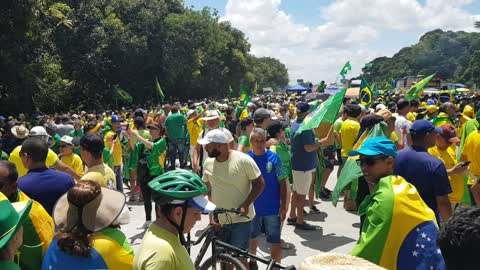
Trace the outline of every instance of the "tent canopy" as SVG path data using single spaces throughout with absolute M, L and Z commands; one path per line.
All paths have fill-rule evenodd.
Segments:
M 312 89 L 307 87 L 305 87 L 300 84 L 297 84 L 289 88 L 287 88 L 287 93 L 300 93 L 305 91 L 308 92 L 312 92 Z

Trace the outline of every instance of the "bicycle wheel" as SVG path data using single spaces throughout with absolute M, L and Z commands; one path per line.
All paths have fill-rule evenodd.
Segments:
M 232 267 L 231 269 L 234 270 L 247 270 L 247 269 L 238 259 L 233 257 L 232 255 L 224 253 L 223 253 L 216 256 L 216 269 L 222 269 L 222 265 L 228 265 Z M 206 270 L 211 269 L 213 264 L 214 264 L 213 257 L 209 257 L 200 267 L 200 270 Z

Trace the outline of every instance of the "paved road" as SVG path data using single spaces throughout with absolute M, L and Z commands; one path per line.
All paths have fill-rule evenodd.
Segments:
M 357 215 L 344 211 L 342 207 L 343 203 L 341 200 L 336 208 L 332 205 L 330 201 L 318 201 L 317 207 L 321 210 L 321 213 L 315 214 L 310 214 L 305 217 L 308 222 L 319 227 L 318 231 L 307 231 L 295 230 L 293 226 L 285 225 L 282 231 L 282 239 L 294 245 L 294 249 L 283 251 L 283 258 L 282 262 L 286 264 L 299 266 L 304 258 L 323 252 L 330 252 L 349 253 L 354 246 L 358 238 L 359 230 L 359 219 Z M 122 228 L 136 251 L 140 244 L 143 237 L 143 230 L 137 230 L 136 227 L 144 222 L 145 215 L 144 214 L 143 205 L 139 203 L 127 203 L 132 207 L 131 216 L 131 223 Z M 268 244 L 265 243 L 265 238 L 259 238 L 259 254 L 269 257 L 269 251 Z M 193 236 L 200 230 L 206 227 L 208 223 L 208 217 L 204 216 L 200 222 L 195 226 Z M 326 187 L 333 189 L 336 179 L 336 171 L 334 171 L 330 177 Z M 196 256 L 199 247 L 194 247 L 192 251 L 192 256 Z

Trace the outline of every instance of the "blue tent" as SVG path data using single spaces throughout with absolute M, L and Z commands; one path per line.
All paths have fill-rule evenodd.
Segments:
M 309 93 L 312 92 L 312 89 L 307 87 L 305 87 L 300 84 L 297 84 L 292 87 L 288 88 L 287 88 L 286 92 L 289 94 L 294 94 L 292 93 L 298 94 L 302 94 L 300 93 L 305 92 Z

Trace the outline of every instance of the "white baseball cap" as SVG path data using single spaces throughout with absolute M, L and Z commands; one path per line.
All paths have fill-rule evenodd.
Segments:
M 29 136 L 45 136 L 49 137 L 51 136 L 47 133 L 45 128 L 41 126 L 36 126 L 32 128 L 31 128 Z
M 65 135 L 63 137 L 62 136 L 60 141 L 72 146 L 74 146 L 73 142 L 73 138 L 71 136 Z
M 201 145 L 206 145 L 210 143 L 220 143 L 225 144 L 229 143 L 229 141 L 227 137 L 223 131 L 219 129 L 215 129 L 209 131 L 204 138 L 198 139 L 197 143 L 198 142 Z
M 194 197 L 187 200 L 188 201 L 176 200 L 175 200 L 169 203 L 172 204 L 182 204 L 186 202 L 189 203 L 187 204 L 196 208 L 202 212 L 202 214 L 208 214 L 216 208 L 216 205 L 210 201 L 209 201 L 207 197 L 202 195 L 201 195 Z

